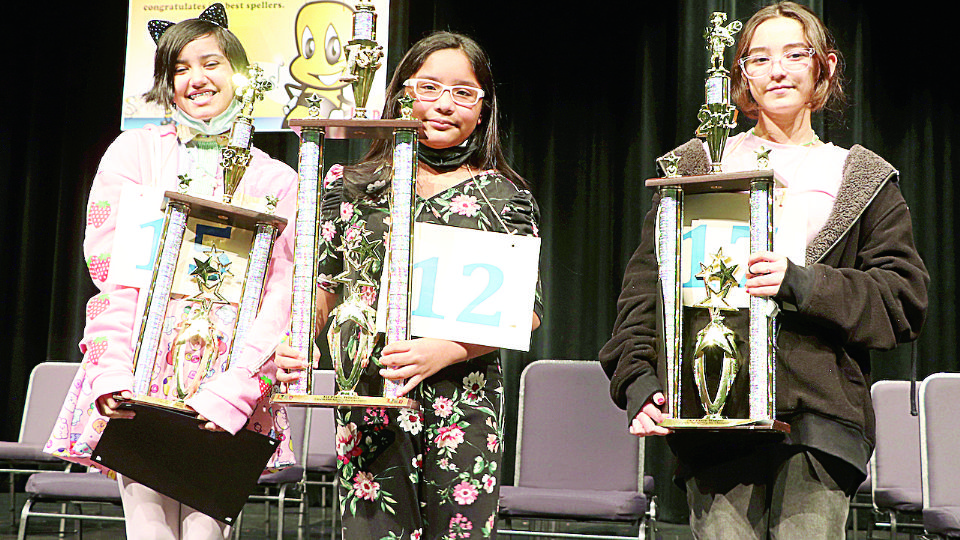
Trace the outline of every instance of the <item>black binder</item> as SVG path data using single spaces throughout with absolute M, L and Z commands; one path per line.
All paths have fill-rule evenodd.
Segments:
M 234 435 L 200 429 L 196 414 L 138 402 L 124 402 L 121 407 L 136 412 L 134 419 L 117 419 L 109 421 L 92 456 L 94 461 L 152 489 L 227 524 L 233 524 L 251 493 L 256 489 L 258 479 L 279 443 L 273 438 L 244 429 Z

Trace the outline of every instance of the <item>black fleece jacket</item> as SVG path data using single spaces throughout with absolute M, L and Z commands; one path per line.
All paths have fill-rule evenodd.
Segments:
M 784 442 L 813 448 L 844 460 L 863 474 L 875 443 L 875 421 L 869 390 L 869 349 L 892 349 L 896 344 L 916 339 L 925 319 L 929 276 L 915 248 L 909 211 L 898 187 L 898 172 L 880 157 L 860 146 L 853 146 L 844 165 L 842 182 L 830 217 L 816 238 L 807 246 L 805 267 L 790 263 L 776 300 L 782 307 L 777 319 L 776 384 L 777 418 L 791 424 L 791 433 Z M 656 373 L 663 368 L 658 279 L 654 233 L 659 195 L 654 195 L 653 208 L 644 220 L 641 243 L 628 264 L 618 305 L 618 314 L 611 338 L 598 356 L 611 381 L 611 398 L 633 419 L 646 401 L 662 387 Z M 694 438 L 671 435 L 670 444 L 682 463 L 723 460 L 725 453 L 697 447 Z M 695 139 L 678 148 L 681 175 L 705 174 L 708 161 L 701 142 Z M 745 314 L 726 319 L 739 336 L 745 335 Z M 747 384 L 741 374 L 735 386 Z

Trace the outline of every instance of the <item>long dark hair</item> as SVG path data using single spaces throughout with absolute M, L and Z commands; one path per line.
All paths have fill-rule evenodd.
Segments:
M 249 63 L 245 50 L 237 37 L 227 29 L 208 21 L 197 19 L 188 19 L 172 26 L 164 32 L 157 45 L 154 66 L 154 82 L 152 87 L 144 96 L 145 100 L 166 107 L 172 107 L 174 103 L 174 73 L 179 56 L 184 47 L 191 42 L 209 34 L 215 37 L 235 73 L 244 73 Z
M 413 76 L 433 52 L 446 49 L 458 49 L 465 54 L 484 93 L 482 100 L 481 121 L 470 137 L 479 139 L 479 148 L 466 163 L 480 170 L 495 169 L 519 186 L 526 187 L 526 183 L 518 173 L 512 169 L 505 159 L 499 135 L 498 108 L 495 85 L 488 56 L 475 40 L 464 35 L 443 31 L 438 31 L 420 40 L 411 47 L 401 60 L 386 90 L 386 98 L 382 118 L 391 119 L 400 117 L 399 98 L 405 95 L 404 81 Z M 392 145 L 389 140 L 375 140 L 370 149 L 358 165 L 346 167 L 344 179 L 348 191 L 354 196 L 377 195 L 385 189 L 389 182 L 393 153 Z M 368 187 L 378 180 L 386 179 L 385 185 L 377 184 L 377 188 L 368 191 Z

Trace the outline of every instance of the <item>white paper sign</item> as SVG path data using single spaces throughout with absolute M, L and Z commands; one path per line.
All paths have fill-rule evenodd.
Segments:
M 691 306 L 707 298 L 703 280 L 695 277 L 701 270 L 701 264 L 709 265 L 712 257 L 721 249 L 724 256 L 729 257 L 738 268 L 734 275 L 739 285 L 729 290 L 726 300 L 732 307 L 743 308 L 749 307 L 749 297 L 744 287 L 749 251 L 750 234 L 748 217 L 749 197 L 747 193 L 717 193 L 689 196 L 684 200 L 684 212 L 689 222 L 684 226 L 681 247 L 681 259 L 682 301 L 684 306 Z M 776 204 L 774 218 L 774 251 L 785 255 L 797 265 L 804 266 L 805 257 L 806 215 L 802 208 L 787 208 Z M 711 216 L 706 219 L 699 216 Z
M 526 351 L 529 347 L 539 261 L 540 239 L 536 237 L 489 232 L 423 223 L 415 223 L 414 240 L 411 311 L 411 335 L 440 338 L 469 343 Z M 384 331 L 386 301 L 378 302 L 378 331 Z M 380 299 L 386 299 L 385 288 L 381 283 Z
M 162 210 L 164 197 L 163 190 L 129 184 L 124 186 L 121 193 L 108 279 L 111 284 L 135 287 L 143 290 L 150 286 L 157 249 L 160 244 L 165 214 Z M 231 303 L 239 303 L 253 232 L 244 229 L 196 219 L 188 218 L 186 231 L 178 259 L 172 293 L 190 297 L 200 292 L 189 274 L 195 269 L 195 259 L 206 260 L 212 243 L 229 258 L 229 274 L 218 292 Z

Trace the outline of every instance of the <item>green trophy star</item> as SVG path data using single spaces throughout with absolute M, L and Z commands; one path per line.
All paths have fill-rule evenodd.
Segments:
M 216 245 L 211 245 L 206 259 L 194 258 L 196 268 L 190 274 L 199 289 L 199 293 L 190 299 L 220 303 L 230 303 L 220 294 L 219 290 L 228 275 L 233 275 L 228 268 L 232 263 L 224 252 L 217 249 Z
M 762 144 L 756 152 L 757 166 L 758 170 L 764 170 L 769 168 L 769 157 L 772 149 L 764 147 Z

